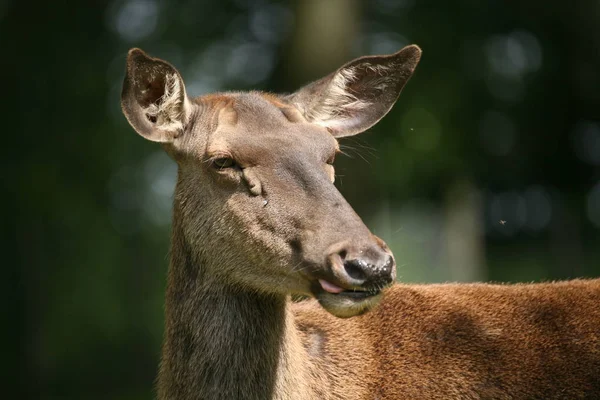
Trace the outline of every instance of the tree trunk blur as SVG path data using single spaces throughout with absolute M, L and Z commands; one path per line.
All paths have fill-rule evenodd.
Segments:
M 451 280 L 464 282 L 481 281 L 486 279 L 484 248 L 484 233 L 482 227 L 482 199 L 476 189 L 470 182 L 460 180 L 453 183 L 447 191 L 445 196 L 444 247 L 444 256 L 442 260 L 444 267 L 448 269 Z
M 295 18 L 293 32 L 283 51 L 283 62 L 275 78 L 283 87 L 277 88 L 286 91 L 294 90 L 307 83 L 328 74 L 351 59 L 351 49 L 358 36 L 362 11 L 358 0 L 296 0 L 293 6 Z

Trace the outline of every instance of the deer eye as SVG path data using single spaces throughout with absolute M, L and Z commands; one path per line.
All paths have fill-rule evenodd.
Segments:
M 223 169 L 232 168 L 237 167 L 237 164 L 232 158 L 228 157 L 220 157 L 212 160 L 211 163 L 213 167 L 220 170 Z

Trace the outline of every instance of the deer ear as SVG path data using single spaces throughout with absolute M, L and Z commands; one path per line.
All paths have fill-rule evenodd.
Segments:
M 395 54 L 378 56 L 367 56 L 356 59 L 346 64 L 333 73 L 304 87 L 286 99 L 297 107 L 308 121 L 326 127 L 336 137 L 343 137 L 357 134 L 371 127 L 387 114 L 396 101 L 402 89 L 413 73 L 421 57 L 421 49 L 415 44 L 404 48 Z
M 133 128 L 142 136 L 152 141 L 166 143 L 171 142 L 183 132 L 191 112 L 191 103 L 186 94 L 183 81 L 178 71 L 170 64 L 162 60 L 150 57 L 141 50 L 133 48 L 128 52 L 126 71 L 121 97 L 121 105 L 124 114 Z

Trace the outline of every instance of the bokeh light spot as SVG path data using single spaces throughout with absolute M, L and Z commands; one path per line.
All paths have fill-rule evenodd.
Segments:
M 596 165 L 600 165 L 600 127 L 597 123 L 589 121 L 582 121 L 577 123 L 573 130 L 572 137 L 575 153 L 579 159 L 589 164 Z
M 156 28 L 158 20 L 158 3 L 154 0 L 127 0 L 119 9 L 113 22 L 116 29 L 123 39 L 130 42 L 134 42 L 149 36 Z

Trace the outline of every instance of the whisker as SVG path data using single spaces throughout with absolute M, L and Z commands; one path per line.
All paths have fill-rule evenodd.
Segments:
M 285 280 L 286 279 L 291 276 L 296 272 L 300 272 L 307 267 L 302 267 L 299 269 L 297 269 L 298 267 L 302 265 L 302 261 L 299 261 L 290 271 L 285 273 L 280 280 L 277 285 L 281 285 Z
M 401 232 L 401 231 L 405 228 L 402 226 L 396 230 L 391 234 L 392 236 L 397 234 Z

